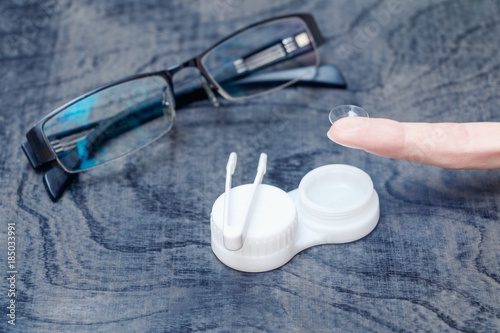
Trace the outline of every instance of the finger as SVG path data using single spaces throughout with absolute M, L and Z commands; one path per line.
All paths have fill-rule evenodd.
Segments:
M 387 119 L 369 118 L 371 119 L 353 117 L 340 119 L 329 129 L 328 136 L 332 141 L 345 146 L 362 149 L 368 152 L 385 157 L 413 161 L 437 166 L 449 169 L 481 169 L 500 168 L 500 123 L 409 123 L 402 123 Z

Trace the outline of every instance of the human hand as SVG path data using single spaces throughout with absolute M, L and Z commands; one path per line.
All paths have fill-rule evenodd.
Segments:
M 348 117 L 336 121 L 327 134 L 332 141 L 344 146 L 361 149 L 373 154 L 385 157 L 413 161 L 450 169 L 489 169 L 500 168 L 500 123 L 490 122 L 468 123 L 409 123 L 399 122 L 387 119 L 377 118 Z

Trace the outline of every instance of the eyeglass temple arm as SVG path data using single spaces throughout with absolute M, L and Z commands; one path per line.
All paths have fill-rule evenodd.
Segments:
M 295 84 L 307 86 L 312 86 L 321 87 L 346 89 L 347 85 L 345 80 L 339 69 L 335 66 L 330 64 L 325 64 L 318 67 L 313 66 L 309 66 L 285 70 L 261 73 L 257 73 L 238 79 L 235 83 L 243 85 L 282 84 L 292 81 L 298 77 L 299 79 Z
M 53 201 L 57 201 L 62 195 L 67 187 L 71 182 L 78 174 L 71 174 L 67 172 L 60 166 L 53 161 L 53 165 L 49 167 L 49 168 L 44 175 L 43 180 L 46 189 L 50 197 Z M 37 169 L 44 165 L 48 163 L 40 164 L 31 146 L 27 141 L 21 146 L 31 165 L 35 169 Z
M 284 84 L 293 80 L 299 77 L 298 81 L 294 85 L 331 88 L 343 89 L 347 88 L 346 82 L 341 72 L 336 66 L 329 64 L 324 64 L 316 68 L 312 66 L 265 73 L 257 73 L 237 80 L 235 83 L 243 85 L 275 85 Z M 181 92 L 175 96 L 176 102 L 176 109 L 194 102 L 206 99 L 208 97 L 202 87 L 194 90 Z
M 44 174 L 43 181 L 46 189 L 50 197 L 54 202 L 58 200 L 72 181 L 72 180 L 78 176 L 78 174 L 71 174 L 65 171 L 62 167 L 57 164 L 55 164 Z
M 49 163 L 52 163 L 44 175 L 43 180 L 46 189 L 51 199 L 55 202 L 61 197 L 65 190 L 71 182 L 78 174 L 71 174 L 67 172 L 60 166 L 53 161 L 52 162 L 40 163 L 38 159 L 29 142 L 25 142 L 21 146 L 31 165 L 35 170 Z

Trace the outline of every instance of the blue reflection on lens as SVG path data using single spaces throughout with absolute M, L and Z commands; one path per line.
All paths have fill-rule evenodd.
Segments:
M 97 95 L 93 95 L 84 99 L 77 103 L 71 106 L 64 112 L 63 117 L 58 117 L 56 120 L 57 123 L 61 123 L 67 126 L 79 126 L 83 124 L 87 124 L 90 120 L 91 112 L 94 106 L 98 102 Z
M 163 101 L 164 91 L 169 88 L 167 83 L 163 77 L 155 76 L 129 81 L 100 90 L 91 95 L 84 98 L 62 110 L 44 124 L 45 134 L 62 166 L 69 171 L 81 171 L 109 161 L 124 155 L 137 149 L 152 141 L 170 129 L 175 118 L 175 110 L 164 105 Z

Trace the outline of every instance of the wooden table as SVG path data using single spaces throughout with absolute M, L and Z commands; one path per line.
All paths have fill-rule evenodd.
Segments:
M 373 116 L 406 121 L 439 122 L 500 121 L 500 3 L 496 1 L 252 1 L 82 1 L 52 0 L 36 2 L 7 0 L 0 3 L 0 144 L 0 242 L 2 277 L 0 331 L 37 332 L 157 332 L 161 331 L 294 332 L 455 332 L 500 332 L 500 225 L 500 171 L 449 171 L 416 163 L 385 159 L 339 146 L 326 139 L 329 109 L 341 104 L 358 104 Z M 139 152 L 101 168 L 88 171 L 75 180 L 59 202 L 53 203 L 45 192 L 41 173 L 32 170 L 20 148 L 27 130 L 45 114 L 82 93 L 125 76 L 170 67 L 197 54 L 236 29 L 265 18 L 293 12 L 310 12 L 315 16 L 327 42 L 320 49 L 323 63 L 336 64 L 345 75 L 349 90 L 306 87 L 294 87 L 243 102 L 224 102 L 216 109 L 207 100 L 179 113 L 176 125 L 169 134 Z M 239 153 L 239 163 L 233 180 L 235 185 L 252 182 L 260 152 L 268 153 L 268 171 L 263 182 L 291 191 L 308 171 L 325 164 L 342 163 L 357 166 L 370 174 L 380 197 L 381 215 L 378 227 L 367 237 L 349 244 L 320 246 L 305 250 L 280 269 L 260 274 L 241 273 L 225 267 L 211 252 L 209 220 L 212 204 L 224 189 L 225 164 L 230 151 Z M 8 298 L 7 223 L 16 224 L 16 297 Z M 16 300 L 15 327 L 7 323 L 10 298 Z M 438 138 L 431 138 L 422 144 L 422 153 L 431 153 L 439 143 Z

